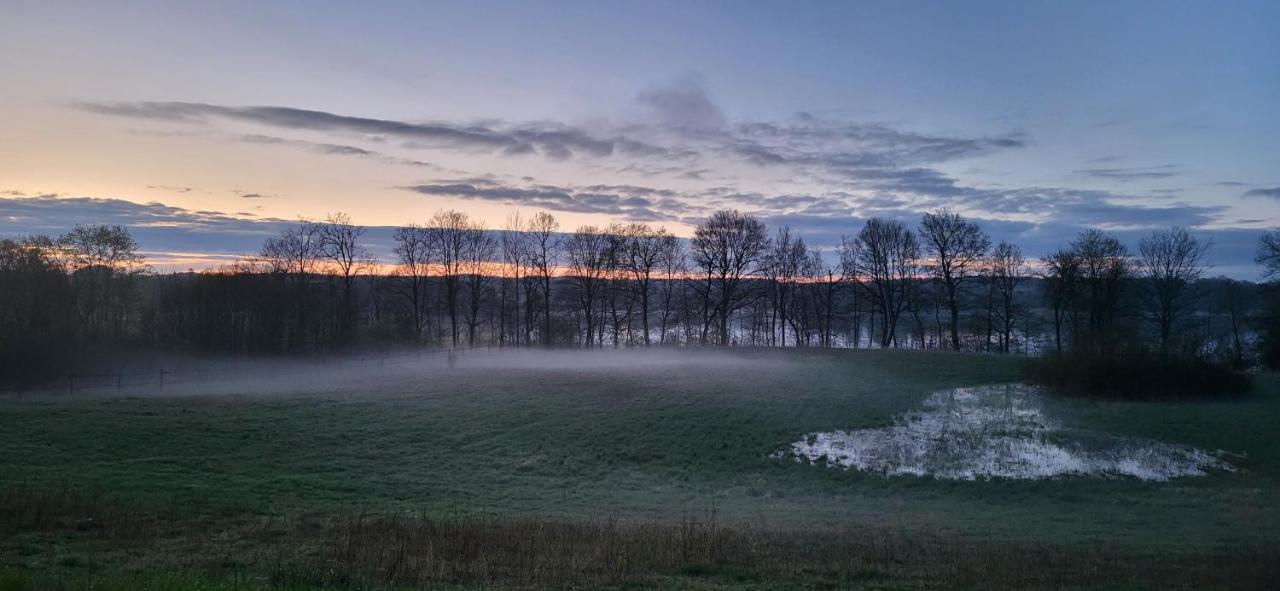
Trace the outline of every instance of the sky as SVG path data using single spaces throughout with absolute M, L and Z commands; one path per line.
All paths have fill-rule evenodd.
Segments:
M 832 252 L 870 216 L 896 217 L 914 224 L 923 212 L 947 208 L 979 221 L 996 239 L 1017 243 L 1033 258 L 1063 245 L 1087 227 L 1111 231 L 1131 246 L 1155 229 L 1184 225 L 1211 244 L 1212 274 L 1257 278 L 1252 259 L 1258 235 L 1280 224 L 1280 7 L 1278 2 L 516 2 L 107 2 L 0 0 L 0 236 L 59 233 L 78 223 L 128 224 L 157 270 L 211 267 L 256 251 L 265 237 L 298 220 L 344 211 L 368 227 L 372 250 L 389 258 L 389 230 L 451 207 L 498 228 L 510 212 L 550 211 L 568 231 L 580 225 L 642 220 L 688 237 L 699 220 L 718 209 L 736 208 L 797 232 L 811 244 Z

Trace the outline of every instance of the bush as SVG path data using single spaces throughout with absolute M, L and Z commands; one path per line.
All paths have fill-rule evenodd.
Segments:
M 1214 363 L 1195 357 L 1165 357 L 1140 349 L 1097 352 L 1089 350 L 1079 350 L 1053 354 L 1030 361 L 1026 367 L 1026 378 L 1029 382 L 1039 384 L 1064 393 L 1126 399 L 1214 398 L 1242 395 L 1252 388 L 1252 377 L 1223 363 Z

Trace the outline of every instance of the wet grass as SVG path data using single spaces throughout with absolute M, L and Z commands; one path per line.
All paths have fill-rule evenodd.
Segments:
M 921 560 L 879 555 L 870 584 L 977 580 L 948 570 L 946 552 L 984 546 L 993 555 L 1037 565 L 1058 556 L 1115 564 L 1091 549 L 1105 548 L 1133 567 L 1082 566 L 1080 573 L 1106 573 L 1134 582 L 1164 571 L 1207 572 L 1214 557 L 1273 553 L 1280 512 L 1280 387 L 1270 375 L 1259 378 L 1256 394 L 1237 400 L 1210 402 L 1054 401 L 1052 411 L 1073 425 L 1227 451 L 1241 472 L 1161 483 L 1076 478 L 1030 482 L 949 482 L 909 477 L 890 479 L 769 458 L 807 432 L 884 426 L 940 388 L 1016 380 L 1021 373 L 1016 358 L 903 352 L 743 351 L 726 361 L 715 352 L 681 351 L 685 363 L 663 368 L 534 369 L 438 368 L 417 375 L 388 373 L 268 395 L 255 390 L 220 396 L 0 400 L 0 491 L 80 496 L 124 515 L 145 515 L 144 533 L 116 537 L 95 533 L 90 522 L 41 525 L 0 512 L 1 587 L 36 588 L 93 577 L 108 589 L 114 580 L 174 589 L 145 578 L 165 572 L 214 589 L 242 575 L 264 586 L 457 584 L 712 586 L 732 584 L 834 586 L 860 571 L 850 563 L 826 574 L 837 554 L 794 558 L 814 572 L 780 569 L 760 555 L 775 545 L 814 546 L 857 556 L 849 536 L 932 548 Z M 539 579 L 546 566 L 493 581 L 484 578 L 508 549 L 467 566 L 453 579 L 430 569 L 389 576 L 385 550 L 344 557 L 331 548 L 362 514 L 392 534 L 362 544 L 371 547 L 441 547 L 420 529 L 451 522 L 480 536 L 512 537 L 519 531 L 562 532 L 525 545 L 586 569 Z M 598 567 L 589 550 L 603 544 L 678 547 L 682 523 L 711 514 L 736 549 L 711 561 L 648 557 L 635 571 Z M 337 572 L 332 579 L 301 577 L 316 569 Z M 598 543 L 582 545 L 570 540 L 591 531 Z M 218 568 L 215 558 L 225 553 L 236 567 Z M 1042 555 L 1019 555 L 1020 548 L 1041 548 Z M 202 527 L 217 531 L 209 548 Z M 1069 566 L 1049 570 L 1065 578 Z

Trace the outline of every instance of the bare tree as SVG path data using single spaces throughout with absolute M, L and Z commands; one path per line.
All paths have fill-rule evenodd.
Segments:
M 860 241 L 855 237 L 843 236 L 840 253 L 840 262 L 841 274 L 851 285 L 852 303 L 854 323 L 852 330 L 852 343 L 854 348 L 861 347 L 862 327 L 859 293 L 864 287 L 860 273 L 861 245 Z
M 395 273 L 402 280 L 398 284 L 401 295 L 407 300 L 412 327 L 412 337 L 415 342 L 420 342 L 423 333 L 429 325 L 429 305 L 428 292 L 431 269 L 431 251 L 429 234 L 426 228 L 412 224 L 396 229 L 393 234 L 394 250 L 398 263 Z
M 1260 239 L 1255 257 L 1255 261 L 1264 267 L 1264 277 L 1269 278 L 1273 278 L 1280 273 L 1280 230 L 1273 230 L 1263 234 Z
M 673 247 L 676 239 L 663 228 L 652 228 L 646 224 L 634 223 L 624 227 L 623 239 L 625 248 L 622 259 L 623 265 L 629 275 L 639 302 L 641 321 L 642 340 L 646 346 L 651 344 L 649 315 L 650 311 L 650 297 L 652 290 L 653 274 Z
M 72 272 L 94 268 L 103 269 L 118 273 L 134 272 L 142 269 L 145 263 L 143 257 L 138 251 L 138 244 L 128 229 L 122 226 L 91 225 L 77 224 L 71 231 L 59 237 L 56 243 L 57 251 L 63 258 L 65 268 Z
M 559 223 L 550 213 L 539 212 L 529 221 L 527 232 L 529 241 L 528 260 L 540 279 L 543 299 L 543 317 L 544 322 L 542 340 L 543 344 L 548 346 L 552 344 L 551 318 L 552 296 L 552 281 L 562 246 L 557 234 Z
M 521 304 L 520 290 L 521 282 L 521 272 L 527 261 L 527 241 L 524 232 L 524 224 L 519 212 L 514 212 L 508 216 L 501 239 L 501 247 L 503 259 L 503 279 L 501 289 L 500 335 L 499 344 L 505 344 L 506 334 L 505 316 L 507 305 L 507 278 L 509 273 L 512 279 L 513 313 L 513 332 L 518 344 L 521 333 L 521 318 L 520 314 Z
M 428 242 L 433 261 L 439 268 L 445 289 L 445 303 L 450 320 L 451 342 L 454 347 L 458 346 L 460 339 L 458 308 L 464 250 L 468 233 L 474 229 L 468 215 L 454 210 L 445 210 L 434 213 L 427 227 Z
M 1111 330 L 1119 308 L 1124 282 L 1132 273 L 1132 265 L 1128 251 L 1118 239 L 1099 230 L 1091 229 L 1081 233 L 1071 245 L 1072 254 L 1079 263 L 1079 276 L 1086 290 L 1086 297 L 1090 345 L 1099 348 L 1107 343 L 1105 335 Z
M 829 264 L 824 260 L 823 253 L 815 248 L 810 254 L 810 260 L 808 264 L 814 278 L 812 286 L 812 292 L 815 299 L 814 308 L 820 336 L 820 343 L 823 348 L 832 348 L 836 317 L 836 304 L 839 290 L 845 278 L 840 266 L 836 264 Z
M 925 252 L 931 259 L 928 264 L 934 276 L 943 285 L 949 312 L 951 345 L 954 350 L 960 350 L 959 325 L 959 292 L 963 281 L 975 268 L 980 266 L 990 245 L 990 240 L 980 226 L 955 213 L 944 209 L 936 212 L 924 214 L 920 227 L 920 237 Z
M 570 279 L 577 293 L 585 321 L 584 346 L 590 346 L 598 328 L 596 324 L 600 293 L 608 277 L 610 236 L 601 231 L 597 226 L 581 226 L 566 240 L 565 249 L 569 259 Z
M 324 222 L 316 224 L 319 256 L 341 280 L 342 288 L 342 302 L 338 319 L 342 342 L 349 342 L 354 339 L 357 329 L 357 303 L 355 299 L 354 282 L 358 274 L 363 270 L 374 264 L 369 252 L 358 242 L 366 231 L 364 227 L 353 225 L 349 215 L 340 212 L 328 216 Z
M 999 303 L 998 315 L 1000 320 L 1000 352 L 1009 353 L 1013 326 L 1014 325 L 1017 290 L 1024 277 L 1025 259 L 1019 247 L 1002 241 L 995 248 L 991 257 L 991 275 L 995 294 Z
M 743 306 L 748 296 L 744 284 L 745 280 L 756 273 L 758 265 L 768 242 L 763 224 L 756 218 L 734 210 L 716 212 L 696 227 L 694 236 L 691 242 L 691 256 L 708 277 L 708 291 L 715 298 L 714 307 L 719 333 L 719 344 L 726 347 L 730 344 L 730 316 Z
M 1249 321 L 1249 312 L 1252 308 L 1257 294 L 1256 286 L 1252 283 L 1223 278 L 1219 297 L 1220 305 L 1227 314 L 1231 339 L 1231 360 L 1233 367 L 1245 367 L 1245 351 L 1243 334 Z
M 85 333 L 115 338 L 125 334 L 136 298 L 136 277 L 147 270 L 143 256 L 138 251 L 138 244 L 128 229 L 122 226 L 90 225 L 78 224 L 70 231 L 57 239 L 55 252 L 61 260 L 60 266 L 72 275 L 78 319 Z M 32 239 L 27 244 L 36 244 Z
M 637 291 L 628 268 L 628 256 L 627 227 L 619 223 L 612 223 L 604 231 L 608 239 L 604 259 L 605 276 L 606 280 L 603 285 L 604 301 L 611 327 L 612 342 L 615 347 L 621 344 L 625 332 L 627 343 L 633 342 L 634 307 L 637 301 Z M 600 339 L 602 345 L 604 324 L 602 321 Z
M 762 265 L 762 272 L 768 279 L 768 285 L 773 306 L 773 316 L 776 316 L 779 331 L 773 329 L 773 318 L 770 319 L 771 334 L 769 339 L 771 343 L 780 336 L 780 346 L 786 346 L 786 330 L 788 325 L 787 310 L 792 305 L 791 297 L 803 275 L 802 271 L 804 266 L 808 262 L 808 250 L 802 238 L 793 238 L 789 227 L 779 228 L 764 257 Z
M 466 297 L 466 317 L 468 333 L 468 345 L 476 346 L 477 332 L 481 310 L 485 302 L 490 296 L 494 279 L 495 258 L 497 246 L 496 241 L 484 227 L 475 222 L 464 232 L 460 266 L 462 282 Z
M 660 263 L 663 276 L 660 289 L 660 295 L 662 310 L 659 323 L 660 327 L 659 342 L 664 345 L 667 339 L 668 325 L 672 315 L 674 299 L 677 288 L 683 285 L 686 268 L 685 253 L 681 242 L 672 237 L 664 243 Z
M 297 226 L 285 229 L 279 236 L 269 238 L 265 241 L 260 253 L 270 272 L 289 274 L 300 279 L 313 273 L 323 254 L 319 227 L 316 223 L 302 219 Z
M 1076 290 L 1080 275 L 1080 261 L 1070 250 L 1058 250 L 1041 258 L 1042 268 L 1041 278 L 1045 285 L 1045 293 L 1050 301 L 1053 317 L 1055 350 L 1063 351 L 1062 329 L 1067 320 L 1067 315 L 1071 313 L 1075 305 Z
M 372 261 L 369 252 L 358 242 L 366 232 L 366 228 L 352 224 L 350 215 L 339 212 L 328 216 L 324 222 L 317 224 L 319 256 L 330 264 L 342 281 L 345 295 L 350 297 L 355 277 Z
M 900 221 L 881 218 L 870 218 L 856 238 L 856 244 L 851 246 L 851 241 L 845 240 L 846 253 L 842 258 L 853 263 L 853 274 L 864 277 L 863 284 L 880 314 L 880 346 L 887 347 L 897 344 L 896 337 L 898 321 L 908 302 L 909 289 L 915 278 L 920 252 L 919 243 L 915 235 Z
M 1157 329 L 1161 355 L 1167 355 L 1170 347 L 1171 334 L 1177 323 L 1186 312 L 1186 301 L 1190 298 L 1192 285 L 1203 275 L 1204 267 L 1202 261 L 1209 245 L 1197 239 L 1183 227 L 1174 227 L 1167 230 L 1160 230 L 1141 240 L 1139 246 L 1138 266 L 1144 280 L 1140 294 Z

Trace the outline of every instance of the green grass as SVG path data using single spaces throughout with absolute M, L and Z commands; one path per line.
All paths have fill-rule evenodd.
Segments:
M 1274 547 L 1280 513 L 1280 381 L 1263 375 L 1253 396 L 1223 402 L 1116 402 L 1058 399 L 1051 409 L 1072 425 L 1229 451 L 1240 472 L 1163 483 L 1075 478 L 1033 482 L 1000 481 L 952 482 L 910 477 L 890 479 L 769 458 L 808 431 L 884 426 L 936 389 L 1017 380 L 1021 369 L 1013 358 L 936 353 L 852 351 L 743 351 L 731 353 L 692 350 L 651 354 L 678 355 L 689 362 L 663 368 L 538 369 L 436 368 L 419 372 L 397 370 L 352 381 L 325 379 L 281 393 L 248 392 L 205 396 L 42 398 L 0 401 L 0 491 L 75 491 L 97 501 L 144 509 L 150 521 L 175 524 L 175 537 L 185 540 L 194 524 L 321 517 L 331 529 L 333 517 L 365 512 L 434 518 L 485 515 L 564 522 L 617 521 L 676 525 L 689 516 L 713 514 L 727 528 L 775 532 L 860 528 L 1006 544 L 1054 544 L 1083 548 L 1103 544 L 1123 551 L 1204 554 L 1227 546 Z M 2 563 L 28 565 L 21 576 L 92 572 L 128 576 L 203 562 L 178 555 L 153 565 L 120 554 L 119 545 L 56 528 L 34 528 L 0 523 Z M 591 365 L 606 354 L 564 353 Z M 69 566 L 49 558 L 59 551 L 75 558 Z M 218 573 L 209 585 L 222 585 L 225 573 Z

